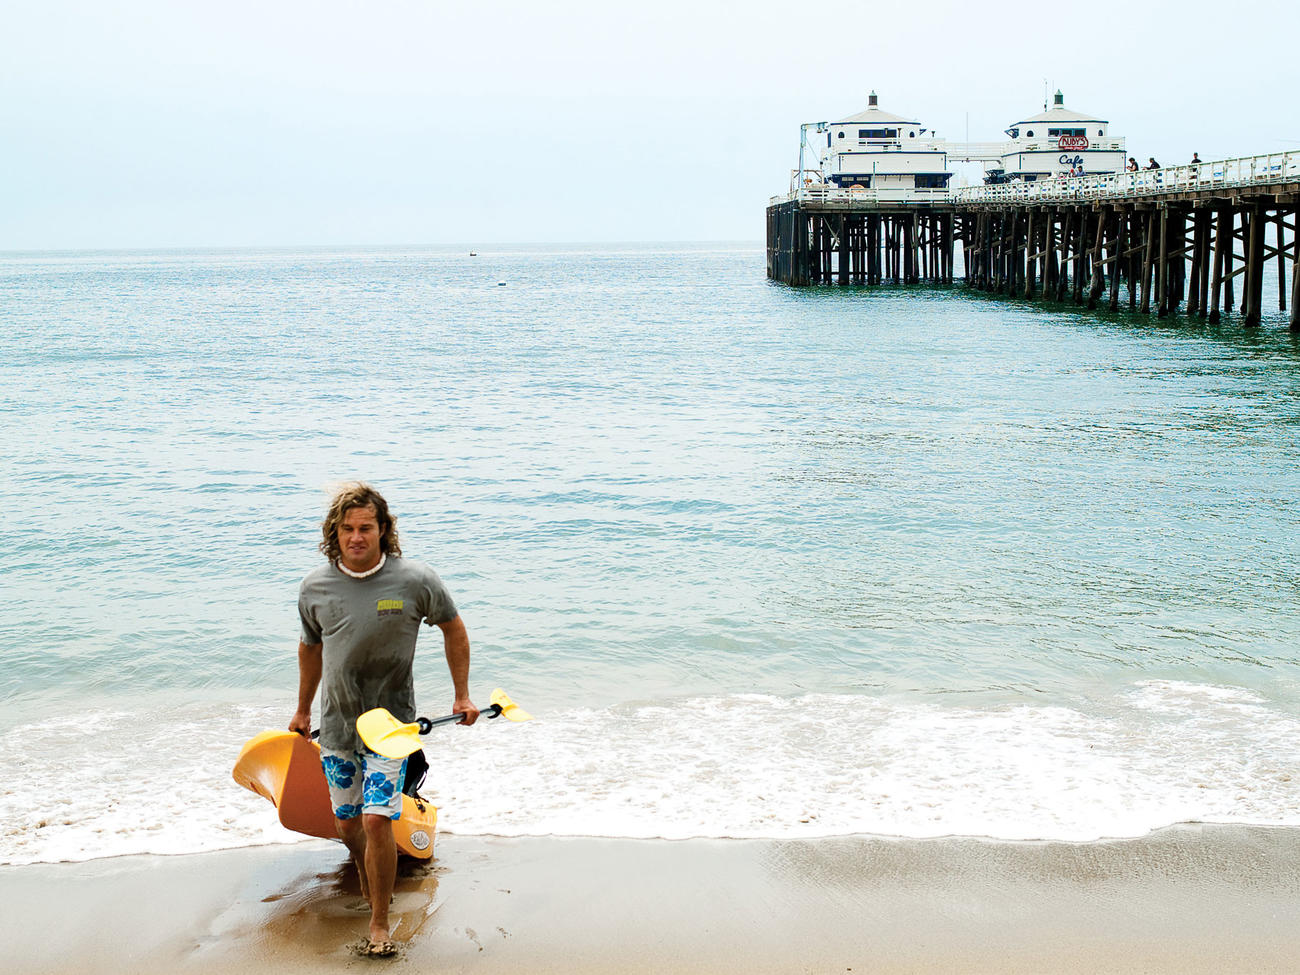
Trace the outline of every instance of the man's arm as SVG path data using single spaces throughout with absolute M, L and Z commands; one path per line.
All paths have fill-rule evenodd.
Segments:
M 470 663 L 470 646 L 466 627 L 461 617 L 457 614 L 453 619 L 437 624 L 443 634 L 445 655 L 454 686 L 454 694 L 453 713 L 461 713 L 466 716 L 457 724 L 470 725 L 476 721 L 480 713 L 469 698 L 468 682 Z
M 322 675 L 322 644 L 308 644 L 300 642 L 298 646 L 299 680 L 299 691 L 297 709 L 287 729 L 305 737 L 310 737 L 312 704 Z

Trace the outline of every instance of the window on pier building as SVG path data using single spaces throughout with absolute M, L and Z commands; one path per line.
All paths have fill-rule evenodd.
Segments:
M 1083 128 L 1049 128 L 1048 133 L 1048 137 L 1071 136 L 1086 136 L 1086 130 Z
M 873 139 L 892 139 L 898 136 L 898 129 L 858 129 L 858 137 L 860 140 Z

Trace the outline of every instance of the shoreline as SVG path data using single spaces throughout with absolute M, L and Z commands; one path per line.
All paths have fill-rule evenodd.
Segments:
M 908 972 L 1293 972 L 1300 940 L 1300 828 L 1183 824 L 1136 839 L 1081 842 L 853 837 L 799 840 L 652 840 L 442 835 L 432 863 L 402 863 L 392 913 L 402 955 L 388 962 L 356 957 L 348 948 L 364 934 L 366 917 L 343 847 L 323 840 L 173 856 L 142 855 L 0 868 L 0 908 L 16 934 L 7 951 L 11 968 L 28 973 L 119 972 L 351 971 L 386 964 L 394 970 L 487 971 L 490 967 L 526 965 L 530 972 Z

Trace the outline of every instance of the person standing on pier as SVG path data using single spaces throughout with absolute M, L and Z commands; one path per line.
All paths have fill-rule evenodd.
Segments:
M 1126 169 L 1127 172 L 1137 172 L 1139 169 L 1139 165 L 1134 157 L 1129 157 Z
M 421 622 L 441 628 L 445 654 L 454 687 L 453 712 L 464 715 L 461 725 L 471 725 L 480 716 L 467 691 L 471 649 L 466 628 L 447 589 L 430 566 L 402 558 L 394 520 L 383 497 L 368 484 L 346 485 L 333 499 L 322 526 L 321 550 L 329 562 L 308 574 L 300 586 L 299 696 L 288 730 L 309 737 L 311 730 L 311 712 L 318 685 L 321 691 L 321 758 L 338 832 L 358 869 L 361 891 L 371 909 L 366 955 L 387 957 L 396 954 L 387 916 L 396 876 L 397 853 L 391 821 L 401 816 L 406 759 L 386 759 L 367 748 L 356 733 L 356 720 L 364 711 L 383 706 L 402 722 L 414 721 L 413 660 Z
M 1144 168 L 1147 170 L 1157 170 L 1161 168 L 1160 164 L 1153 157 L 1149 157 L 1149 161 L 1148 165 Z

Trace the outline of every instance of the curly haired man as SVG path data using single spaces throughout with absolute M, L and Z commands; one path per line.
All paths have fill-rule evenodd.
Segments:
M 338 832 L 358 869 L 362 893 L 371 908 L 367 954 L 394 955 L 387 913 L 395 881 L 397 856 L 391 821 L 400 817 L 406 759 L 390 760 L 368 750 L 355 731 L 356 718 L 367 710 L 381 706 L 406 723 L 415 720 L 413 660 L 421 622 L 440 627 L 454 690 L 453 712 L 465 715 L 460 724 L 471 725 L 480 716 L 467 691 L 471 648 L 465 626 L 439 575 L 426 565 L 402 558 L 395 522 L 383 497 L 368 484 L 350 484 L 337 493 L 322 524 L 320 549 L 329 561 L 306 576 L 300 587 L 299 697 L 289 730 L 305 736 L 310 735 L 312 704 L 319 686 L 321 693 L 320 751 Z

